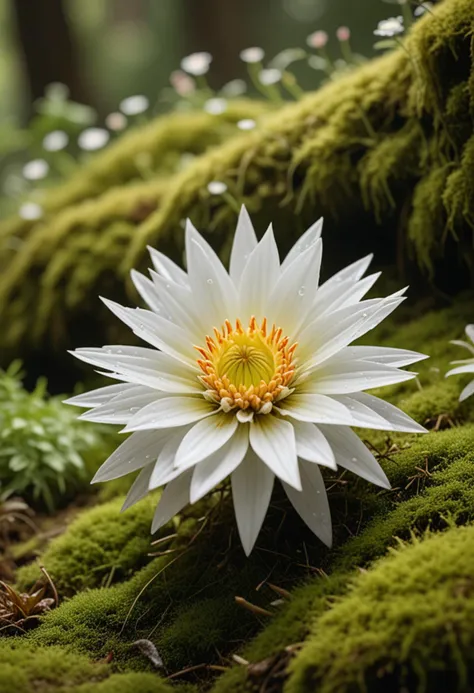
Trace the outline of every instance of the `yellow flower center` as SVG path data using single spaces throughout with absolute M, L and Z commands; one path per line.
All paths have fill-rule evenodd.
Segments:
M 236 408 L 262 413 L 270 413 L 274 402 L 286 394 L 295 371 L 294 355 L 297 345 L 288 346 L 288 337 L 283 336 L 283 330 L 274 325 L 268 332 L 266 317 L 260 327 L 257 323 L 255 317 L 251 317 L 248 328 L 244 329 L 240 320 L 236 320 L 235 329 L 227 319 L 221 330 L 214 328 L 214 337 L 206 336 L 206 348 L 196 347 L 202 357 L 197 362 L 203 373 L 201 380 L 207 389 L 206 396 L 221 405 L 224 412 Z

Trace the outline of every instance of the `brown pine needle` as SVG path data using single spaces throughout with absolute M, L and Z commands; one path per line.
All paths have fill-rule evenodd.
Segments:
M 178 535 L 178 533 L 174 533 L 160 538 L 151 542 L 151 546 L 156 546 L 172 539 L 176 538 Z
M 291 593 L 287 590 L 285 589 L 268 582 L 268 587 L 269 587 L 277 594 L 285 599 L 291 600 Z
M 53 594 L 55 602 L 55 606 L 57 607 L 59 603 L 59 598 L 57 590 L 54 583 L 45 567 L 41 564 L 40 569 L 40 570 L 46 578 L 53 592 Z
M 253 604 L 248 601 L 242 597 L 235 596 L 235 601 L 241 606 L 245 608 L 256 615 L 267 616 L 271 617 L 275 614 L 263 608 Z
M 221 672 L 227 671 L 228 667 L 221 666 L 217 665 L 211 665 L 203 663 L 194 666 L 190 666 L 186 668 L 167 676 L 167 679 L 170 680 L 187 674 L 196 671 L 204 669 L 213 670 Z

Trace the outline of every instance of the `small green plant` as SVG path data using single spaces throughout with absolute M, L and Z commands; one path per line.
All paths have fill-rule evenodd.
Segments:
M 78 422 L 76 412 L 62 403 L 62 397 L 48 397 L 45 379 L 39 380 L 33 392 L 26 391 L 21 384 L 21 365 L 16 361 L 5 371 L 0 371 L 0 491 L 20 494 L 29 501 L 44 506 L 50 512 L 61 504 L 61 498 L 67 498 L 75 490 L 87 485 L 92 471 L 107 455 L 109 434 L 100 426 Z

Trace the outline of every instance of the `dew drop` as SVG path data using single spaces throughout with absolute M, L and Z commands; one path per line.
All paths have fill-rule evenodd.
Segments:
M 362 312 L 362 317 L 365 318 L 367 317 L 367 313 L 365 311 L 363 314 Z
M 304 296 L 305 292 L 305 287 L 303 286 L 301 286 L 298 292 L 299 297 L 300 296 Z
M 207 280 L 207 284 L 211 285 L 213 284 L 213 280 L 210 278 L 208 279 Z
M 358 458 L 354 457 L 352 457 L 352 462 L 358 462 Z

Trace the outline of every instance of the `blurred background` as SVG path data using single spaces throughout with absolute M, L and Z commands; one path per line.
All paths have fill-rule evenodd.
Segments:
M 37 219 L 38 208 L 29 202 L 31 190 L 51 186 L 72 172 L 76 165 L 117 137 L 120 132 L 171 108 L 196 108 L 196 100 L 181 100 L 177 92 L 183 85 L 170 84 L 184 56 L 203 50 L 213 55 L 209 73 L 195 81 L 205 97 L 255 95 L 255 80 L 249 79 L 248 66 L 240 57 L 241 50 L 254 45 L 266 52 L 262 67 L 284 67 L 290 62 L 296 93 L 317 87 L 341 57 L 341 43 L 335 34 L 339 26 L 351 28 L 350 48 L 356 60 L 374 55 L 374 31 L 378 21 L 401 10 L 386 0 L 258 0 L 50 0 L 0 0 L 0 219 L 19 212 L 25 219 Z M 319 31 L 327 32 L 327 44 L 308 61 L 308 36 Z M 141 100 L 121 105 L 125 98 L 139 95 Z M 81 131 L 92 128 L 85 143 L 80 139 Z M 269 84 L 266 96 L 272 96 L 273 87 Z M 49 140 L 44 138 L 51 132 L 55 133 Z M 276 55 L 280 62 L 272 63 Z
M 210 79 L 212 86 L 218 87 L 231 79 L 245 75 L 244 65 L 239 59 L 239 51 L 248 46 L 262 46 L 270 56 L 288 47 L 305 46 L 307 34 L 323 28 L 335 43 L 334 31 L 341 25 L 348 25 L 356 39 L 356 50 L 369 56 L 374 41 L 373 30 L 379 20 L 385 18 L 391 8 L 379 0 L 258 0 L 70 0 L 0 0 L 0 73 L 1 89 L 0 114 L 2 118 L 21 118 L 24 123 L 32 113 L 34 101 L 42 96 L 47 85 L 53 82 L 61 82 L 68 86 L 72 99 L 92 105 L 102 117 L 126 96 L 139 92 L 145 94 L 153 105 L 157 102 L 163 88 L 169 84 L 169 74 L 177 68 L 182 57 L 195 51 L 209 51 L 214 57 Z M 314 85 L 315 73 L 300 67 L 302 87 Z

